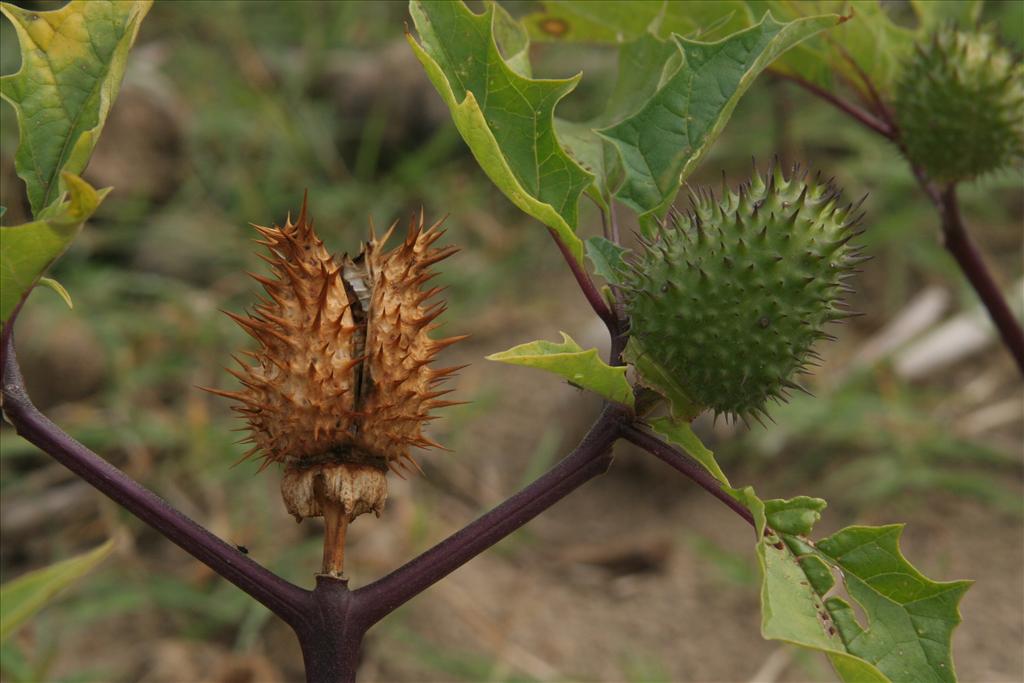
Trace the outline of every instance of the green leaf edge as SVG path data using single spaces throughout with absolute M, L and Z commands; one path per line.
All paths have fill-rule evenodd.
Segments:
M 490 129 L 474 94 L 467 90 L 465 99 L 459 103 L 442 68 L 420 45 L 407 28 L 405 34 L 406 39 L 434 85 L 451 111 L 453 121 L 469 147 L 477 162 L 496 186 L 520 209 L 539 220 L 554 231 L 580 265 L 584 265 L 584 245 L 574 230 L 552 206 L 533 197 L 518 181 L 507 162 L 496 139 Z M 567 88 L 553 104 L 551 125 L 554 130 L 554 107 L 575 88 L 582 76 L 578 74 L 568 79 L 536 79 L 556 83 L 564 83 Z M 580 171 L 590 177 L 592 185 L 595 177 L 581 167 L 571 156 L 566 155 Z M 509 66 L 506 60 L 505 66 L 518 75 L 523 75 Z
M 37 220 L 15 226 L 0 227 L 0 235 L 11 234 L 6 231 L 44 230 L 58 233 L 57 238 L 61 243 L 59 249 L 43 259 L 36 272 L 25 277 L 23 286 L 19 286 L 11 263 L 13 247 L 10 238 L 0 240 L 0 282 L 2 286 L 0 293 L 0 324 L 6 325 L 10 317 L 39 281 L 68 248 L 84 224 L 113 188 L 106 188 L 98 191 L 77 175 L 64 172 L 61 177 L 68 189 L 68 198 L 64 201 L 46 208 Z M 11 287 L 17 291 L 15 295 L 10 295 Z
M 16 631 L 32 616 L 47 605 L 58 593 L 71 585 L 97 566 L 110 554 L 115 545 L 115 539 L 112 538 L 96 548 L 76 556 L 37 570 L 31 571 L 0 586 L 0 593 L 7 596 L 6 600 L 0 599 L 0 643 Z M 42 579 L 43 583 L 30 597 L 11 608 L 11 593 Z
M 65 303 L 70 310 L 74 308 L 73 300 L 65 287 L 60 282 L 53 278 L 41 276 L 38 283 L 40 285 L 46 286 L 57 294 Z
M 539 340 L 518 345 L 506 350 L 485 356 L 487 360 L 509 364 L 535 368 L 558 375 L 609 400 L 632 407 L 634 403 L 633 391 L 626 377 L 626 366 L 610 366 L 601 359 L 596 348 L 585 350 L 566 333 L 559 331 L 563 339 L 561 343 Z M 603 373 L 612 386 L 612 391 L 604 391 L 594 382 L 578 378 L 575 374 L 558 371 L 557 362 L 564 359 L 581 360 L 593 365 L 595 371 Z M 539 359 L 553 362 L 554 368 L 538 364 Z
M 757 538 L 756 552 L 762 577 L 761 594 L 762 607 L 766 604 L 767 580 L 766 545 L 773 540 L 780 541 L 780 536 L 768 525 L 766 507 L 770 504 L 779 509 L 811 504 L 815 507 L 813 520 L 806 522 L 804 527 L 781 532 L 791 537 L 810 533 L 812 525 L 820 519 L 820 510 L 825 507 L 825 500 L 803 496 L 788 499 L 775 499 L 764 501 L 757 496 L 752 486 L 741 488 L 725 488 L 729 494 L 748 508 L 754 518 Z M 763 612 L 761 628 L 763 638 L 792 644 L 804 649 L 820 651 L 829 658 L 841 680 L 847 683 L 892 683 L 891 679 L 886 676 L 871 663 L 847 651 L 822 648 L 788 638 L 773 635 L 768 632 L 769 615 Z M 814 544 L 818 547 L 846 531 L 865 529 L 876 531 L 897 530 L 897 551 L 900 557 L 918 577 L 928 582 L 966 591 L 974 582 L 967 580 L 937 582 L 927 578 L 903 556 L 898 544 L 904 523 L 879 526 L 852 525 L 839 530 Z M 831 558 L 816 548 L 815 553 Z M 959 603 L 955 613 L 960 618 Z M 787 547 L 787 552 L 796 555 Z
M 731 484 L 719 465 L 712 451 L 706 447 L 698 436 L 694 433 L 690 422 L 669 417 L 660 417 L 646 420 L 650 427 L 668 441 L 678 446 L 696 460 L 721 483 L 730 488 Z
M 97 114 L 97 125 L 90 129 L 82 131 L 74 141 L 63 165 L 52 170 L 49 188 L 43 191 L 43 196 L 38 202 L 33 199 L 32 192 L 28 192 L 31 207 L 34 217 L 39 218 L 44 210 L 60 203 L 62 192 L 59 181 L 65 172 L 77 175 L 84 171 L 119 91 L 123 73 L 119 75 L 112 91 L 106 92 L 103 85 L 110 76 L 110 66 L 117 60 L 126 60 L 128 51 L 133 46 L 142 22 L 155 0 L 131 0 L 135 14 L 115 49 L 110 62 L 105 65 L 107 70 L 97 82 L 100 92 L 99 110 Z M 30 45 L 34 47 L 35 43 L 17 18 L 16 13 L 26 12 L 33 14 L 42 13 L 15 6 L 7 2 L 0 2 L 0 12 L 10 21 L 18 37 L 19 51 Z M 15 112 L 19 130 L 19 149 L 28 135 L 23 120 L 23 114 L 20 103 L 10 98 L 4 91 L 3 84 L 20 78 L 26 66 L 22 57 L 22 64 L 17 72 L 0 77 L 0 97 L 11 105 Z M 71 12 L 74 5 L 85 0 L 74 0 L 52 12 Z M 28 185 L 28 181 L 23 173 L 28 174 L 30 169 L 17 168 L 18 176 Z
M 745 72 L 712 126 L 696 148 L 688 151 L 689 155 L 680 167 L 678 175 L 673 182 L 674 188 L 663 196 L 661 201 L 651 206 L 642 206 L 629 195 L 631 184 L 625 180 L 615 192 L 615 197 L 635 211 L 643 224 L 649 223 L 650 216 L 662 216 L 673 203 L 683 183 L 701 161 L 727 125 L 736 106 L 757 77 L 786 52 L 814 35 L 845 21 L 843 17 L 833 14 L 826 14 L 803 17 L 787 22 L 778 22 L 770 11 L 766 11 L 761 20 L 755 24 L 716 41 L 707 42 L 689 39 L 675 33 L 670 36 L 684 60 L 678 69 L 685 68 L 685 44 L 704 46 L 718 45 L 734 39 L 739 35 L 759 29 L 768 22 L 781 27 L 770 42 L 774 40 L 788 28 L 801 24 L 822 23 L 820 27 L 802 37 L 766 61 L 763 57 L 764 52 L 756 58 L 750 68 Z M 644 116 L 653 100 L 659 96 L 677 75 L 678 71 L 666 79 L 663 84 L 642 107 L 630 116 L 608 127 L 596 130 L 597 134 L 614 146 L 621 159 L 624 141 L 614 136 L 614 131 Z M 627 167 L 623 159 L 623 167 Z

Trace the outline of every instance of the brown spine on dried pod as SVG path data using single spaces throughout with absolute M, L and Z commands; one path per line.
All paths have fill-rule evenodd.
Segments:
M 263 285 L 268 298 L 261 298 L 249 316 L 227 313 L 261 344 L 255 352 L 242 352 L 255 363 L 238 362 L 241 370 L 229 370 L 244 386 L 239 392 L 208 390 L 237 401 L 233 409 L 247 420 L 252 447 L 244 457 L 259 454 L 265 460 L 261 469 L 274 461 L 285 465 L 281 488 L 286 507 L 296 519 L 324 516 L 326 528 L 323 573 L 338 576 L 342 574 L 344 541 L 347 524 L 365 512 L 381 513 L 387 497 L 386 471 L 416 467 L 409 447 L 440 447 L 420 431 L 431 409 L 454 404 L 443 400 L 437 386 L 459 368 L 430 368 L 437 352 L 464 337 L 433 340 L 429 335 L 445 305 L 428 301 L 441 290 L 423 288 L 433 276 L 429 267 L 458 250 L 431 246 L 443 233 L 440 222 L 425 228 L 422 214 L 412 220 L 403 243 L 388 251 L 383 248 L 395 226 L 379 241 L 374 234 L 355 259 L 331 255 L 314 232 L 304 203 L 297 220 L 273 229 L 254 225 L 270 255 L 261 257 L 271 266 L 271 277 L 249 274 Z

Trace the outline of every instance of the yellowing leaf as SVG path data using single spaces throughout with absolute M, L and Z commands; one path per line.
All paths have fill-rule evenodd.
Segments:
M 98 192 L 78 176 L 65 173 L 63 179 L 69 191 L 69 198 L 63 203 L 49 207 L 39 220 L 17 226 L 0 227 L 0 322 L 5 324 L 22 299 L 26 296 L 49 267 L 68 247 L 83 225 L 103 200 L 110 188 Z
M 33 215 L 39 218 L 41 210 L 59 200 L 63 189 L 60 185 L 61 172 L 80 174 L 85 168 L 118 92 L 125 68 L 126 57 L 152 0 L 119 1 L 93 0 L 74 0 L 54 11 L 35 11 L 0 2 L 0 10 L 13 24 L 21 47 L 22 65 L 17 73 L 0 78 L 0 95 L 14 106 L 19 123 L 20 140 L 15 159 L 17 173 L 25 182 Z
M 0 642 L 13 633 L 27 620 L 52 600 L 56 594 L 83 576 L 101 563 L 111 553 L 115 540 L 111 539 L 97 548 L 77 556 L 38 570 L 30 572 L 0 586 Z
M 583 350 L 568 334 L 561 332 L 564 341 L 558 343 L 541 340 L 519 345 L 505 351 L 486 356 L 489 360 L 541 369 L 561 376 L 578 386 L 592 391 L 610 400 L 631 406 L 634 400 L 632 389 L 626 379 L 626 370 L 624 366 L 612 367 L 602 361 L 596 349 Z

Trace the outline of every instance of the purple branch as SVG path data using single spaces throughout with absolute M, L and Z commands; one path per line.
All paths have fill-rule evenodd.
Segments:
M 724 490 L 722 484 L 701 465 L 694 460 L 666 442 L 633 424 L 626 424 L 621 431 L 622 437 L 665 462 L 692 480 L 728 506 L 751 525 L 756 526 L 753 517 L 748 509 Z
M 941 214 L 945 248 L 950 251 L 986 308 L 1004 343 L 1016 362 L 1020 371 L 1024 375 L 1024 331 L 983 260 L 982 255 L 966 230 L 961 215 L 954 184 L 939 193 L 937 205 Z
M 549 228 L 549 232 L 559 248 L 567 264 L 571 270 L 581 290 L 594 311 L 606 325 L 614 338 L 619 330 L 619 321 L 609 307 L 586 271 L 553 229 Z
M 97 489 L 222 576 L 256 599 L 288 623 L 293 624 L 300 618 L 310 593 L 277 576 L 172 507 L 165 501 L 68 435 L 37 410 L 26 393 L 14 351 L 12 336 L 8 334 L 4 351 L 3 382 L 3 411 L 18 433 Z M 8 324 L 13 326 L 13 316 Z
M 606 471 L 611 462 L 611 448 L 629 418 L 622 406 L 607 404 L 597 421 L 575 449 L 546 473 L 500 505 L 388 575 L 353 592 L 360 621 L 368 627 L 401 605 L 519 528 L 592 478 Z
M 857 106 L 798 76 L 786 74 L 782 74 L 781 77 L 794 82 L 818 97 L 828 102 L 869 129 L 889 139 L 895 139 L 895 132 L 887 123 Z
M 899 126 L 881 98 L 868 75 L 851 59 L 854 66 L 886 120 L 882 121 L 821 88 L 796 76 L 785 76 L 819 97 L 829 102 L 865 126 L 892 141 L 900 148 L 921 188 L 940 214 L 945 247 L 954 257 L 958 265 L 985 306 L 1005 345 L 1013 357 L 1021 373 L 1024 374 L 1024 330 L 1011 309 L 966 228 L 957 201 L 955 183 L 942 190 L 929 179 L 923 169 L 911 160 L 901 137 Z

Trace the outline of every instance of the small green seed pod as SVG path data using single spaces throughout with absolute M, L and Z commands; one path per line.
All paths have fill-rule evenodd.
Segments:
M 720 201 L 707 187 L 691 191 L 692 210 L 682 215 L 674 215 L 653 240 L 645 241 L 624 285 L 632 335 L 647 358 L 680 385 L 693 405 L 731 416 L 760 418 L 767 400 L 786 398 L 789 390 L 801 388 L 791 378 L 806 367 L 816 340 L 831 337 L 823 329 L 826 324 L 852 315 L 839 307 L 846 280 L 861 259 L 849 245 L 859 218 L 853 205 L 839 206 L 840 193 L 831 183 L 811 180 L 795 171 L 788 180 L 777 167 L 730 192 L 724 188 Z
M 1024 160 L 1024 67 L 987 32 L 961 32 L 952 27 L 945 27 L 936 31 L 930 40 L 917 46 L 914 53 L 902 70 L 894 95 L 894 107 L 906 153 L 911 162 L 922 167 L 931 179 L 944 183 L 967 180 Z

